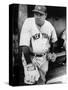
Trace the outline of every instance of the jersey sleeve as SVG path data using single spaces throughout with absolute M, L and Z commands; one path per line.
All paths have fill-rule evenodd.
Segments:
M 30 45 L 30 37 L 31 37 L 29 29 L 29 23 L 26 19 L 24 23 L 25 24 L 23 24 L 20 36 L 20 41 L 19 45 L 21 46 L 25 46 L 23 45 L 28 46 Z
M 53 26 L 52 25 L 52 30 L 51 37 L 52 43 L 56 42 L 57 40 L 57 35 L 55 30 Z

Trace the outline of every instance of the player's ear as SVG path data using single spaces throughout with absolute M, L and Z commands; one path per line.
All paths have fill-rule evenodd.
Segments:
M 47 13 L 45 13 L 45 20 L 47 17 Z

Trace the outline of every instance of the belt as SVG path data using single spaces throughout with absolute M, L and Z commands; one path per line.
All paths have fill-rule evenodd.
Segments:
M 41 57 L 47 54 L 47 52 L 43 54 L 34 54 L 34 56 L 39 57 Z
M 31 56 L 41 57 L 48 54 L 50 52 L 48 51 L 46 52 L 41 54 L 31 53 Z
M 45 55 L 40 55 L 42 54 L 38 55 L 37 54 L 34 56 L 39 57 L 41 57 Z

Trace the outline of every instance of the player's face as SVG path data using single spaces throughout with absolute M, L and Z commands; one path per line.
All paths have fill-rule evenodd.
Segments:
M 43 25 L 45 21 L 46 15 L 46 14 L 35 13 L 34 15 L 36 23 L 39 25 Z

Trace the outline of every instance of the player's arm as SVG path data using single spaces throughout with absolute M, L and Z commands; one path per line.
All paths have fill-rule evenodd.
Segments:
M 48 60 L 51 60 L 53 63 L 56 59 L 55 48 L 57 44 L 57 37 L 55 29 L 52 27 L 51 30 L 52 28 L 51 38 L 50 42 L 51 46 L 49 54 L 47 56 Z
M 57 42 L 58 38 L 57 40 L 57 35 L 55 30 L 53 26 L 50 28 L 52 29 L 51 36 L 51 52 L 52 54 L 55 50 L 55 47 L 57 47 Z
M 39 73 L 37 69 L 37 67 L 35 67 L 32 63 L 32 61 L 30 55 L 30 44 L 31 34 L 30 29 L 31 31 L 31 23 L 30 25 L 28 18 L 24 23 L 21 31 L 20 38 L 20 45 L 22 52 L 22 63 L 24 67 L 24 83 L 31 84 L 35 83 L 35 80 L 36 82 L 39 78 Z
M 21 33 L 20 36 L 20 46 L 24 55 L 25 59 L 28 65 L 28 63 L 31 63 L 30 54 L 30 47 L 29 49 L 30 45 L 30 42 L 31 34 L 29 30 L 30 30 L 30 25 L 28 19 L 26 19 L 22 27 Z M 29 27 L 28 28 L 28 26 L 29 26 Z
M 52 43 L 51 44 L 50 52 L 53 53 L 55 52 L 55 48 L 57 47 L 57 41 Z
M 28 64 L 33 63 L 31 62 L 30 53 L 30 48 L 29 47 L 24 45 L 25 46 L 21 46 L 22 51 L 24 55 L 27 65 Z

